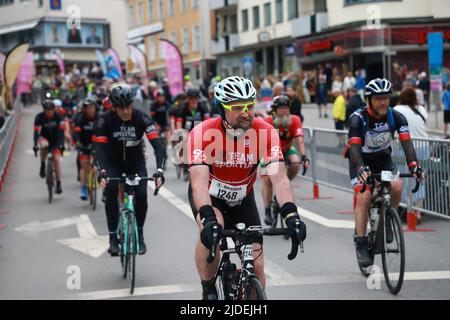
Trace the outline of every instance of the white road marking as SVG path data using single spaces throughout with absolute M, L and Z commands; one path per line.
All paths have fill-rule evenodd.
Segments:
M 35 221 L 15 228 L 16 231 L 29 236 L 35 237 L 41 232 L 76 225 L 80 237 L 76 238 L 56 240 L 57 242 L 95 258 L 100 257 L 107 249 L 109 244 L 108 242 L 109 236 L 98 236 L 88 215 L 82 215 L 69 218 L 55 220 L 42 223 L 39 221 Z
M 106 290 L 80 293 L 66 298 L 70 299 L 94 300 L 101 299 L 112 299 L 133 297 L 142 296 L 158 295 L 184 293 L 201 291 L 200 284 L 180 284 L 178 285 L 166 285 L 135 288 L 134 294 L 130 295 L 129 289 Z M 363 286 L 366 280 L 360 274 L 352 274 L 354 275 L 328 276 L 294 277 L 287 283 L 282 280 L 267 281 L 267 287 L 288 286 L 315 285 L 340 284 L 347 283 L 361 283 Z M 426 271 L 424 272 L 406 272 L 404 279 L 406 281 L 436 280 L 450 280 L 450 271 Z M 381 280 L 384 281 L 384 276 Z
M 355 222 L 352 220 L 345 220 L 329 219 L 305 209 L 298 207 L 297 206 L 299 214 L 303 218 L 305 218 L 321 225 L 328 228 L 351 229 L 355 229 Z

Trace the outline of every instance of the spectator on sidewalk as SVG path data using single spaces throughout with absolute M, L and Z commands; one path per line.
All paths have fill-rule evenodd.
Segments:
M 316 86 L 316 102 L 318 106 L 319 112 L 319 118 L 322 118 L 322 105 L 324 109 L 324 117 L 328 119 L 327 110 L 327 90 L 326 75 L 322 73 L 319 76 L 319 80 Z
M 299 116 L 303 124 L 304 119 L 304 117 L 302 114 L 302 105 L 300 100 L 296 94 L 296 93 L 292 85 L 288 85 L 287 87 L 286 85 L 286 93 L 289 97 L 291 101 L 290 110 L 291 114 Z
M 428 138 L 426 123 L 428 116 L 426 109 L 418 103 L 416 92 L 414 88 L 409 87 L 402 90 L 398 104 L 394 109 L 404 115 L 407 120 L 411 138 L 421 139 Z M 413 141 L 418 161 L 421 163 L 429 159 L 429 151 L 428 144 L 423 141 Z M 423 183 L 418 192 L 413 195 L 413 202 L 416 207 L 423 207 L 423 201 L 425 197 L 425 191 Z M 403 198 L 408 198 L 408 193 L 411 188 L 405 187 L 403 190 Z M 420 222 L 421 216 L 420 212 L 416 212 L 416 217 L 419 224 Z M 408 168 L 404 165 L 402 165 L 401 172 L 407 172 Z
M 333 92 L 334 97 L 335 95 L 335 100 L 333 104 L 332 115 L 333 118 L 335 123 L 335 129 L 338 130 L 344 130 L 344 126 L 346 118 L 346 103 L 345 98 L 341 90 L 337 89 L 336 88 Z M 344 145 L 345 137 L 344 135 L 339 135 L 339 146 L 343 146 Z
M 311 101 L 310 89 L 312 84 L 311 81 L 310 77 L 309 72 L 305 72 L 304 75 L 304 77 L 302 81 L 302 86 L 304 101 L 306 103 L 310 103 Z
M 338 75 L 337 75 L 334 80 L 332 84 L 332 92 L 334 93 L 336 91 L 342 92 L 343 90 L 343 83 L 340 76 Z
M 351 114 L 360 108 L 365 107 L 366 103 L 362 100 L 360 96 L 357 92 L 355 88 L 351 88 L 347 90 L 348 100 L 346 108 L 346 116 L 345 127 L 349 129 L 349 121 Z
M 450 135 L 448 133 L 448 128 L 450 121 L 450 83 L 448 83 L 446 87 L 446 90 L 443 95 L 442 100 L 443 105 L 444 123 L 444 133 L 445 139 L 450 139 Z
M 365 80 L 360 69 L 355 72 L 356 81 L 355 86 L 355 88 L 360 96 L 362 100 L 364 100 L 365 84 L 366 86 Z
M 356 81 L 356 80 L 351 71 L 349 71 L 344 79 L 343 84 L 343 88 L 342 88 L 344 92 L 348 92 L 348 90 L 355 87 Z
M 423 106 L 427 108 L 428 112 L 430 110 L 429 107 L 428 98 L 429 100 L 430 83 L 427 77 L 427 76 L 426 72 L 422 72 L 419 76 L 418 87 L 419 88 L 423 91 L 424 97 L 424 102 Z

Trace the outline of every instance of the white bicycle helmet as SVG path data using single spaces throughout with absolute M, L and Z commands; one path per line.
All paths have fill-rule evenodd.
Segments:
M 390 95 L 392 92 L 392 86 L 390 82 L 388 80 L 384 79 L 377 78 L 372 80 L 365 86 L 365 97 L 369 97 L 377 95 Z
M 253 85 L 251 81 L 242 77 L 237 76 L 233 76 L 224 79 L 217 84 L 214 89 L 214 95 L 216 103 L 220 112 L 223 114 L 223 110 L 222 103 L 227 104 L 233 102 L 240 101 L 251 100 L 256 98 L 256 90 Z

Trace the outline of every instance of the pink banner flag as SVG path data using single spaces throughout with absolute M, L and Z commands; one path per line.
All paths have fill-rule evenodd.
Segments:
M 16 95 L 20 95 L 22 93 L 31 93 L 32 89 L 33 76 L 35 75 L 35 67 L 34 63 L 33 52 L 29 51 L 26 56 L 21 65 L 17 76 L 16 85 Z
M 55 54 L 56 60 L 60 70 L 62 78 L 63 77 L 65 76 L 65 67 L 63 59 L 61 55 L 61 53 L 59 49 L 55 51 Z
M 170 92 L 172 96 L 176 96 L 178 94 L 183 92 L 183 61 L 182 56 L 179 50 L 175 44 L 168 40 L 164 39 L 160 39 L 160 48 L 165 59 L 167 71 L 167 75 Z
M 4 84 L 5 80 L 4 82 L 3 72 L 4 74 L 4 63 L 6 58 L 4 54 L 0 53 L 0 81 Z
M 121 79 L 123 79 L 123 76 L 121 68 L 119 55 L 117 53 L 113 48 L 111 48 L 107 50 L 108 53 L 112 58 L 115 65 L 116 69 L 119 74 Z
M 149 82 L 147 72 L 147 62 L 145 54 L 138 48 L 137 47 L 132 45 L 128 45 L 128 46 L 130 52 L 130 56 L 133 62 L 139 66 L 141 79 L 143 88 L 142 88 L 145 94 L 148 95 L 148 86 Z

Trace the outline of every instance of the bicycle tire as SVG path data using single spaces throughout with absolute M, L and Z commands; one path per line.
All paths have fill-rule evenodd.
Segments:
M 51 160 L 47 162 L 46 181 L 48 192 L 48 197 L 49 203 L 52 203 L 53 199 L 54 178 L 54 177 L 52 160 L 51 162 Z
M 391 272 L 388 263 L 388 259 L 386 256 L 389 250 L 389 244 L 384 241 L 385 246 L 382 255 L 383 271 L 386 283 L 390 292 L 395 295 L 401 290 L 403 282 L 405 269 L 405 248 L 403 231 L 402 226 L 400 219 L 396 210 L 392 208 L 387 208 L 390 212 L 392 224 L 393 238 L 392 242 L 396 242 L 400 251 L 400 264 L 398 272 L 398 280 L 395 282 L 393 278 L 395 274 Z M 383 225 L 384 228 L 386 221 Z M 385 221 L 388 219 L 382 219 Z
M 217 296 L 218 300 L 226 300 L 226 293 L 224 290 L 224 274 L 221 268 L 218 272 L 217 274 L 215 284 Z
M 92 178 L 91 193 L 91 202 L 92 210 L 94 211 L 96 210 L 97 196 L 97 179 L 95 174 L 93 173 L 91 173 Z
M 127 228 L 126 224 L 121 217 L 119 224 L 120 226 L 117 234 L 119 239 L 120 253 L 119 252 L 122 271 L 122 278 L 126 280 L 128 268 L 128 256 L 125 252 L 125 245 L 127 245 L 126 241 L 125 236 L 124 237 Z
M 130 294 L 134 294 L 135 280 L 135 264 L 137 248 L 137 231 L 136 222 L 131 213 L 129 219 L 128 238 L 129 236 L 128 243 L 128 273 L 130 288 Z
M 248 283 L 244 291 L 243 301 L 244 300 L 250 300 L 249 298 L 252 291 L 252 289 L 254 289 L 256 293 L 256 300 L 268 300 L 265 292 L 261 285 L 260 281 L 255 277 L 252 277 Z

